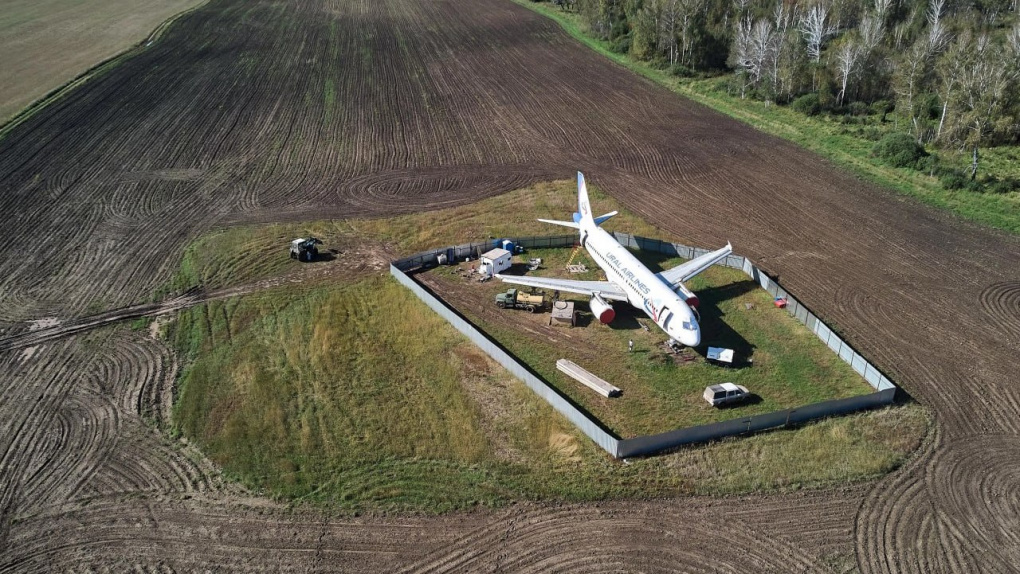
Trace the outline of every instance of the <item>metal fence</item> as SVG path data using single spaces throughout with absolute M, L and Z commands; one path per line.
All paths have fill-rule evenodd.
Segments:
M 732 254 L 717 264 L 742 270 L 773 297 L 787 299 L 786 311 L 807 327 L 835 353 L 855 370 L 876 390 L 866 395 L 821 402 L 774 412 L 621 440 L 606 432 L 598 422 L 590 417 L 439 299 L 407 275 L 406 271 L 436 264 L 438 255 L 445 254 L 450 262 L 476 257 L 494 246 L 493 239 L 423 252 L 392 262 L 390 270 L 394 277 L 445 319 L 563 415 L 608 453 L 617 458 L 651 454 L 683 445 L 768 429 L 889 404 L 894 400 L 896 387 L 890 380 L 787 291 L 745 257 Z M 711 251 L 617 232 L 614 237 L 624 246 L 690 259 Z M 511 238 L 514 243 L 529 248 L 570 246 L 576 244 L 577 235 Z
M 391 262 L 392 265 L 405 272 L 421 267 L 425 267 L 438 264 L 438 256 L 445 255 L 447 260 L 451 263 L 467 260 L 467 258 L 476 259 L 482 254 L 497 246 L 498 240 L 491 239 L 476 241 L 466 244 L 439 248 L 418 253 Z M 551 248 L 572 246 L 577 243 L 579 237 L 575 234 L 570 235 L 522 237 L 509 239 L 515 244 L 527 248 Z
M 885 405 L 892 401 L 895 388 L 854 397 L 820 402 L 790 409 L 786 409 L 758 415 L 669 431 L 661 434 L 641 436 L 618 441 L 617 458 L 651 454 L 688 444 L 707 441 L 735 435 L 754 432 Z

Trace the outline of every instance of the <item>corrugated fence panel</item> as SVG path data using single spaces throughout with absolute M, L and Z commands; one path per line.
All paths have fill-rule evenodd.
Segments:
M 804 306 L 797 302 L 797 310 L 795 316 L 800 323 L 807 325 L 809 318 L 809 316 L 813 318 L 813 315 L 810 314 Z
M 724 259 L 723 264 L 727 267 L 738 269 L 744 269 L 745 263 L 745 259 L 741 256 L 733 255 L 729 255 Z
M 618 455 L 618 440 L 607 433 L 596 423 L 575 407 L 542 380 L 534 376 L 531 372 L 500 348 L 468 322 L 458 315 L 411 278 L 391 264 L 390 273 L 404 286 L 411 290 L 415 295 L 516 377 L 522 380 L 527 386 L 579 428 L 596 443 L 614 457 Z
M 880 378 L 879 384 L 877 388 L 881 391 L 885 391 L 890 390 L 895 392 L 896 386 L 886 377 L 883 374 Z
M 866 366 L 864 377 L 872 386 L 878 388 L 880 381 L 882 377 L 881 373 L 872 365 L 869 362 Z
M 619 441 L 619 457 L 627 457 L 651 454 L 684 445 L 718 439 L 740 434 L 751 433 L 812 420 L 885 405 L 892 401 L 892 393 L 884 391 L 859 396 L 816 403 L 792 409 L 786 409 L 769 413 L 681 429 L 655 435 L 648 435 Z
M 619 457 L 625 457 L 651 454 L 667 449 L 698 442 L 702 442 L 746 432 L 748 424 L 748 419 L 735 419 L 714 424 L 698 426 L 675 430 L 660 434 L 642 436 L 623 440 L 619 442 Z
M 827 344 L 831 350 L 838 354 L 843 343 L 842 339 L 834 333 L 832 333 L 829 338 Z
M 868 394 L 841 399 L 819 402 L 794 409 L 790 416 L 790 423 L 799 423 L 820 418 L 842 414 L 864 409 L 877 407 L 887 404 L 891 401 L 891 397 L 886 397 L 881 391 Z
M 859 374 L 863 377 L 865 371 L 865 367 L 867 363 L 866 359 L 860 355 L 855 353 L 851 361 L 851 367 Z

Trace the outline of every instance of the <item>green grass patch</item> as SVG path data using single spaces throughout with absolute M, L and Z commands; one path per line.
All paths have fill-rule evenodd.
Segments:
M 929 422 L 922 408 L 910 406 L 842 417 L 806 426 L 682 449 L 674 453 L 622 463 L 611 458 L 390 277 L 381 271 L 315 282 L 300 289 L 283 287 L 191 308 L 167 326 L 166 335 L 184 359 L 173 411 L 173 432 L 195 443 L 231 477 L 255 490 L 280 499 L 329 505 L 346 512 L 410 511 L 431 513 L 529 500 L 583 501 L 791 489 L 865 480 L 895 469 L 918 444 Z M 358 247 L 370 243 L 388 248 L 394 256 L 485 235 L 540 234 L 550 230 L 531 218 L 573 212 L 573 182 L 556 182 L 532 187 L 465 207 L 399 218 L 231 228 L 198 239 L 187 248 L 175 285 L 227 286 L 282 274 L 302 264 L 289 260 L 286 245 L 292 237 L 315 234 L 341 250 L 339 265 Z M 660 233 L 624 212 L 615 223 L 630 232 L 662 237 Z M 495 209 L 514 204 L 513 220 L 495 226 L 486 222 Z M 601 208 L 616 209 L 616 203 L 595 192 Z
M 554 20 L 571 36 L 610 60 L 679 94 L 762 131 L 795 143 L 870 181 L 981 224 L 1015 233 L 1020 233 L 1020 192 L 996 194 L 944 190 L 937 177 L 910 169 L 889 167 L 871 155 L 873 133 L 885 133 L 898 129 L 893 122 L 881 123 L 877 117 L 869 116 L 867 126 L 846 125 L 842 118 L 823 115 L 809 117 L 788 107 L 742 98 L 728 90 L 729 77 L 701 79 L 681 78 L 657 69 L 629 55 L 612 52 L 608 42 L 599 41 L 587 35 L 578 15 L 562 11 L 550 5 L 523 0 L 513 0 L 518 4 Z M 1001 147 L 981 150 L 981 171 L 999 178 L 1020 177 L 1019 149 L 1015 147 Z M 970 164 L 970 155 L 944 151 L 939 153 L 947 165 L 961 169 Z
M 183 313 L 170 329 L 170 338 L 190 360 L 181 377 L 174 412 L 174 429 L 196 443 L 234 479 L 259 492 L 284 500 L 316 502 L 347 511 L 412 511 L 437 512 L 529 500 L 585 501 L 618 498 L 788 489 L 867 479 L 895 468 L 916 445 L 928 422 L 918 407 L 898 408 L 829 420 L 819 424 L 683 449 L 675 453 L 623 463 L 614 461 L 391 278 L 377 277 L 293 294 L 282 290 L 201 306 Z

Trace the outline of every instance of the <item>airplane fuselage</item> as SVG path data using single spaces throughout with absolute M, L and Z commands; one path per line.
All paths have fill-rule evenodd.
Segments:
M 700 328 L 691 308 L 682 297 L 643 264 L 610 234 L 600 227 L 585 225 L 580 230 L 582 245 L 607 276 L 607 280 L 620 286 L 626 293 L 630 304 L 646 313 L 652 321 L 672 338 L 687 346 L 697 346 L 700 342 Z

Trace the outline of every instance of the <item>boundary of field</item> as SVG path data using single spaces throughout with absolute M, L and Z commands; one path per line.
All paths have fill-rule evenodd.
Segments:
M 609 454 L 617 458 L 654 454 L 684 445 L 801 423 L 812 420 L 887 405 L 894 400 L 897 387 L 874 365 L 854 349 L 788 291 L 745 257 L 732 254 L 716 264 L 743 271 L 773 297 L 787 299 L 786 311 L 810 330 L 831 350 L 865 379 L 876 390 L 869 394 L 821 402 L 708 424 L 677 429 L 658 434 L 621 439 L 608 432 L 598 420 L 588 414 L 539 377 L 496 342 L 410 276 L 408 272 L 437 265 L 437 256 L 444 255 L 452 262 L 476 257 L 493 246 L 493 240 L 488 240 L 430 250 L 392 261 L 389 271 L 396 279 L 480 348 L 564 416 Z M 615 232 L 616 240 L 628 247 L 689 259 L 702 255 L 710 250 Z M 526 248 L 570 247 L 576 244 L 577 235 L 517 237 L 511 241 Z
M 94 78 L 104 73 L 124 60 L 133 56 L 145 49 L 153 42 L 159 39 L 162 35 L 176 20 L 193 12 L 206 5 L 211 0 L 202 0 L 201 2 L 167 18 L 160 23 L 142 40 L 127 47 L 122 51 L 93 65 L 67 82 L 53 89 L 37 99 L 31 102 L 4 122 L 0 123 L 0 141 L 11 131 L 51 104 L 57 102 L 73 90 Z

